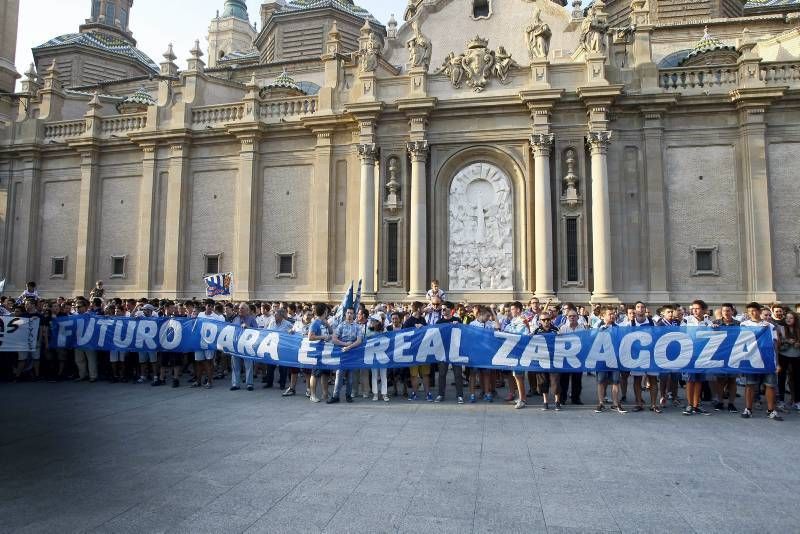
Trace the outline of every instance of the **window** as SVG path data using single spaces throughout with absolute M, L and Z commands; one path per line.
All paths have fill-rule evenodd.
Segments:
M 111 3 L 107 3 L 106 7 L 105 20 L 106 24 L 113 24 L 115 20 L 116 13 L 115 9 L 115 5 Z
M 217 274 L 221 272 L 221 258 L 222 254 L 204 254 L 205 270 L 205 274 L 208 275 Z
M 718 253 L 718 246 L 697 246 L 692 248 L 692 276 L 719 276 Z
M 66 274 L 66 257 L 51 257 L 51 271 L 50 278 L 65 278 Z
M 111 259 L 112 265 L 111 274 L 111 278 L 126 278 L 126 256 L 122 255 L 123 256 L 112 256 Z
M 122 28 L 127 28 L 128 24 L 128 12 L 125 8 L 121 8 L 121 14 L 120 19 Z
M 295 252 L 291 253 L 280 253 L 276 254 L 276 277 L 281 278 L 296 278 L 295 267 Z
M 97 20 L 100 14 L 100 0 L 93 0 L 92 4 L 91 17 L 92 19 Z
M 472 15 L 474 19 L 483 18 L 489 18 L 491 15 L 491 0 L 473 0 L 473 15 Z
M 579 282 L 578 249 L 578 220 L 574 217 L 566 218 L 566 255 L 567 277 L 567 282 Z
M 386 239 L 387 245 L 387 268 L 386 266 L 387 277 L 386 281 L 389 283 L 395 283 L 399 281 L 399 268 L 398 264 L 399 260 L 398 247 L 398 222 L 387 222 L 387 229 Z

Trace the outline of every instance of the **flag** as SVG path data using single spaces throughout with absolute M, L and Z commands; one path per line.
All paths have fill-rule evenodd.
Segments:
M 335 321 L 337 324 L 343 320 L 344 316 L 344 310 L 348 308 L 353 306 L 353 280 L 348 289 L 345 293 L 343 297 L 340 305 L 334 317 Z
M 360 278 L 358 285 L 358 287 L 357 292 L 353 301 L 353 306 L 354 312 L 357 312 L 360 304 L 362 289 L 362 281 Z
M 218 273 L 204 278 L 206 286 L 206 293 L 207 297 L 212 298 L 218 296 L 231 296 L 233 292 L 233 273 Z
M 0 295 L 4 290 L 6 280 L 4 279 L 2 280 L 0 280 Z

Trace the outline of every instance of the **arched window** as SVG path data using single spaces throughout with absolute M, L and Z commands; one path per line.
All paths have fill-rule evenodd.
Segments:
M 110 2 L 106 4 L 106 8 L 105 19 L 107 24 L 113 24 L 115 20 L 116 14 L 115 5 Z
M 126 29 L 128 26 L 128 11 L 123 7 L 121 7 L 120 14 L 120 19 L 122 28 Z
M 489 18 L 491 14 L 491 0 L 473 0 L 473 11 L 472 15 L 474 19 L 483 18 Z
M 92 4 L 91 17 L 93 20 L 97 20 L 100 14 L 100 0 L 93 0 Z

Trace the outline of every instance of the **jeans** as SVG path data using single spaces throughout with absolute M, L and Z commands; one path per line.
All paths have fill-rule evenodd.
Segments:
M 339 398 L 342 384 L 346 379 L 346 387 L 345 391 L 347 397 L 352 396 L 353 383 L 356 377 L 357 369 L 356 371 L 350 370 L 338 370 L 336 371 L 333 397 Z
M 98 375 L 97 356 L 96 350 L 76 349 L 75 352 L 75 362 L 78 369 L 80 379 L 89 378 L 96 381 Z M 87 370 L 87 363 L 88 365 L 88 373 Z
M 231 379 L 232 386 L 237 387 L 241 385 L 240 378 L 242 361 L 244 361 L 245 371 L 245 382 L 247 386 L 252 386 L 254 377 L 254 364 L 252 360 L 242 358 L 234 356 L 231 356 L 231 362 L 232 366 Z

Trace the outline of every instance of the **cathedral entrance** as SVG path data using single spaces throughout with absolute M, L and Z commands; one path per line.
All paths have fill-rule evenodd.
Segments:
M 464 167 L 454 176 L 449 189 L 449 200 L 448 269 L 450 290 L 513 290 L 514 259 L 513 254 L 513 197 L 511 180 L 506 173 L 496 166 L 485 162 L 477 162 Z

